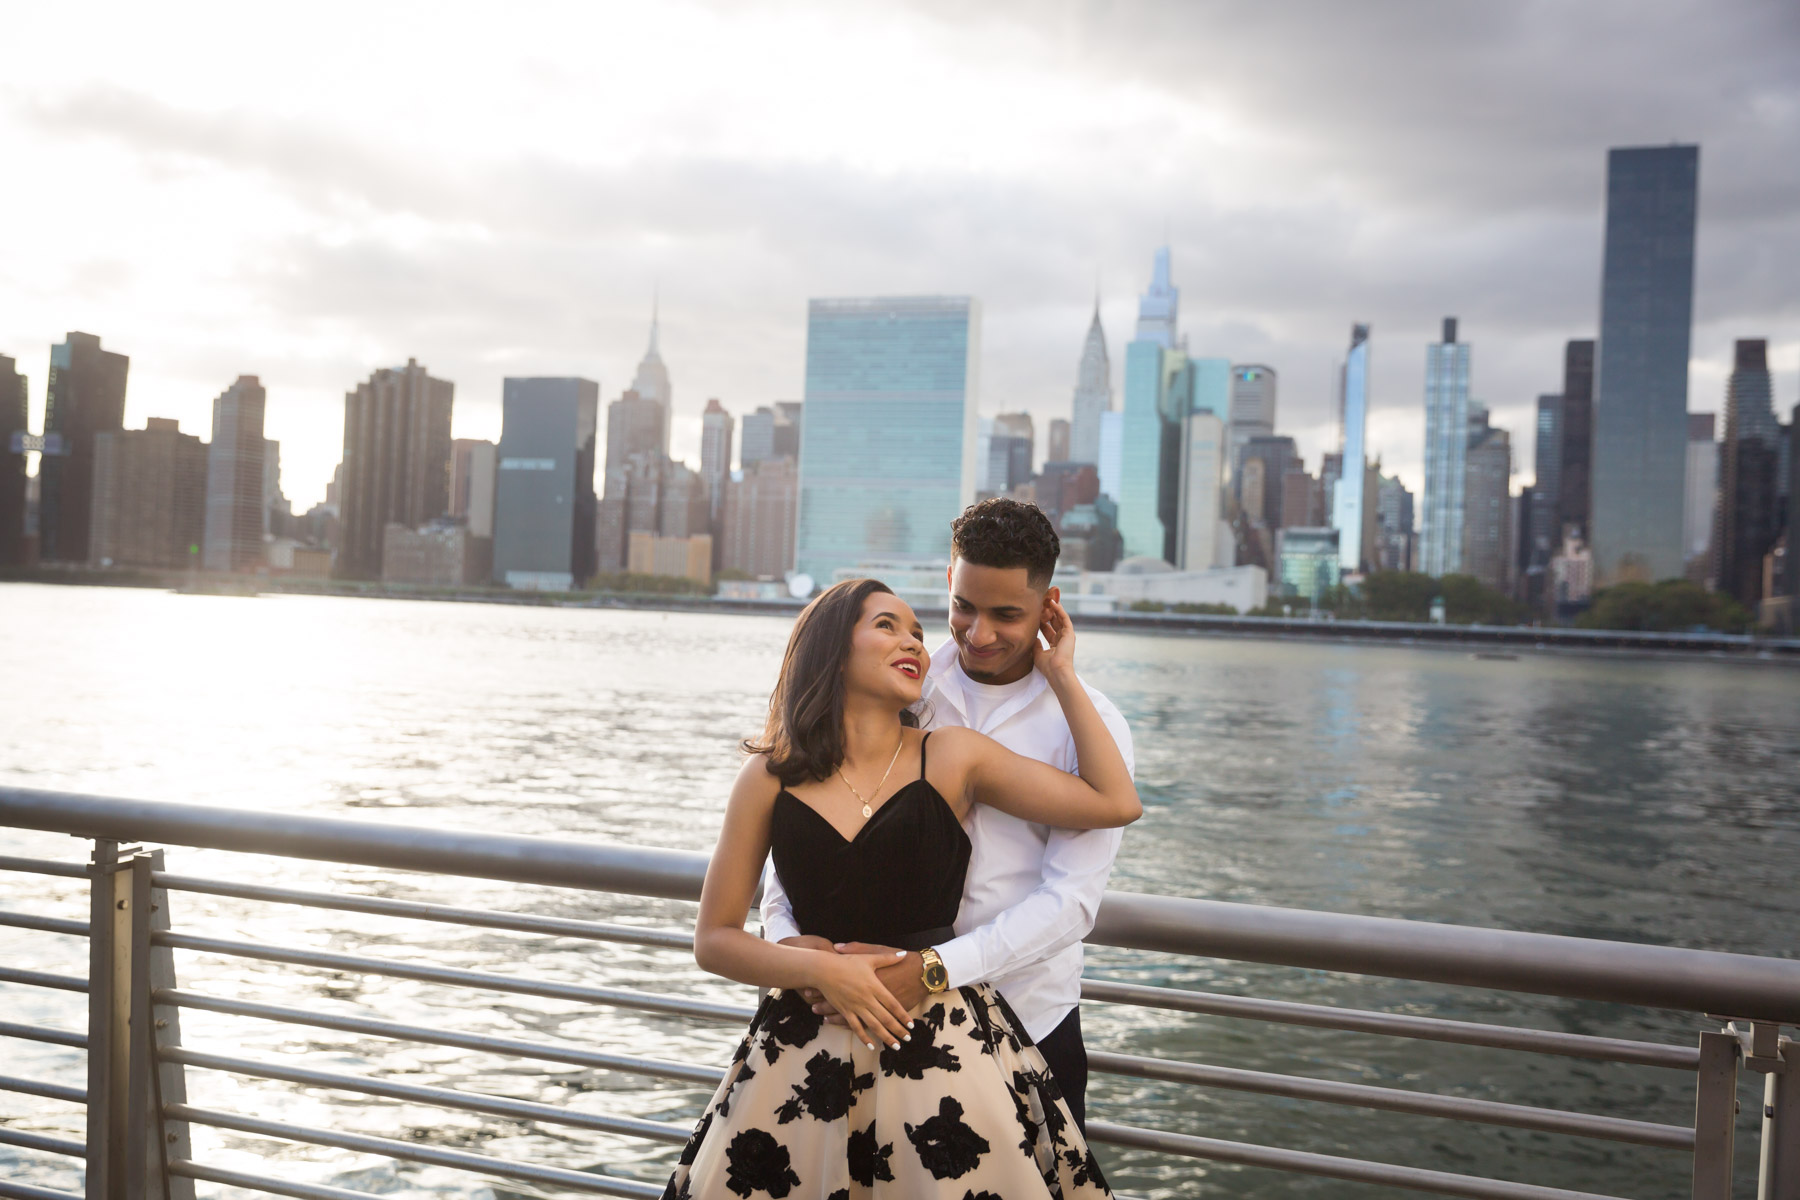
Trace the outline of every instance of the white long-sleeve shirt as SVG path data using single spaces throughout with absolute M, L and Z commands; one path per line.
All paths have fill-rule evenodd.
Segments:
M 1078 1004 L 1083 959 L 1081 941 L 1092 928 L 1122 836 L 1122 830 L 1070 831 L 1025 821 L 977 803 L 964 825 L 973 847 L 954 938 L 938 947 L 953 987 L 988 981 L 1004 995 L 1034 1040 L 1049 1035 Z M 958 726 L 972 728 L 1018 753 L 1073 773 L 1078 767 L 1074 739 L 1055 695 L 1040 671 L 1010 685 L 980 685 L 962 671 L 953 640 L 935 652 L 923 695 L 930 708 L 926 727 Z M 771 863 L 765 872 L 761 915 L 766 939 L 776 942 L 799 934 L 789 902 Z M 1083 683 L 1131 770 L 1135 770 L 1129 728 L 1112 702 Z

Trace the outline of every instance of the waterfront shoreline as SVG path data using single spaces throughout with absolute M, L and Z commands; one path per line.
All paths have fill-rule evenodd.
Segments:
M 1084 628 L 1172 636 L 1245 638 L 1428 648 L 1504 658 L 1527 654 L 1570 654 L 1595 657 L 1800 665 L 1800 640 L 1711 633 L 1664 633 L 1529 626 L 1442 625 L 1415 623 L 1128 611 L 1080 616 Z M 470 586 L 430 587 L 258 575 L 197 574 L 184 571 L 114 570 L 45 570 L 0 572 L 0 582 L 71 586 L 148 588 L 190 594 L 252 597 L 263 594 L 332 596 L 375 599 L 793 617 L 803 606 L 802 601 L 745 599 L 681 593 L 544 592 Z M 921 616 L 946 617 L 944 608 L 919 608 Z

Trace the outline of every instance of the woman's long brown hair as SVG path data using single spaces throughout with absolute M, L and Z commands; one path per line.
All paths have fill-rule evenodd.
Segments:
M 845 671 L 855 629 L 868 596 L 893 592 L 879 580 L 865 578 L 842 581 L 827 589 L 807 605 L 796 620 L 786 648 L 778 681 L 771 697 L 767 722 L 761 739 L 746 739 L 741 745 L 747 753 L 768 755 L 768 770 L 786 787 L 805 780 L 824 780 L 837 770 L 844 758 L 844 729 Z M 913 712 L 901 711 L 903 724 L 917 725 Z

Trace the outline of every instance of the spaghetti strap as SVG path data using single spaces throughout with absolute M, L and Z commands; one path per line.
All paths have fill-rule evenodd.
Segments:
M 930 731 L 924 733 L 921 739 L 921 769 L 919 778 L 921 781 L 925 779 L 926 771 L 926 746 L 930 736 Z

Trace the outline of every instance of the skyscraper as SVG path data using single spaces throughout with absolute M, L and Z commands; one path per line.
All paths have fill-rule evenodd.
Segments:
M 1736 341 L 1734 370 L 1728 378 L 1724 414 L 1724 431 L 1719 450 L 1718 507 L 1713 545 L 1715 585 L 1753 612 L 1763 597 L 1763 557 L 1771 549 L 1781 525 L 1778 478 L 1782 431 L 1772 405 L 1772 379 L 1767 367 L 1765 339 Z
M 1586 538 L 1591 496 L 1591 469 L 1595 343 L 1592 339 L 1569 340 L 1565 347 L 1561 413 L 1562 429 L 1555 528 L 1552 532 L 1552 545 L 1560 548 L 1564 529 L 1572 525 L 1579 537 Z
M 1229 525 L 1223 525 L 1223 495 L 1228 469 L 1227 426 L 1214 411 L 1194 411 L 1184 421 L 1183 455 L 1181 460 L 1179 517 L 1176 565 L 1181 570 L 1198 571 L 1231 564 Z M 1226 360 L 1212 360 L 1222 368 L 1220 375 L 1230 371 Z
M 1689 413 L 1689 420 L 1684 511 L 1684 550 L 1689 566 L 1689 576 L 1702 583 L 1712 576 L 1710 553 L 1715 522 L 1720 455 L 1715 433 L 1715 413 Z
M 97 433 L 122 429 L 129 357 L 101 349 L 99 336 L 71 331 L 63 343 L 52 346 L 43 432 L 61 436 L 62 453 L 43 455 L 40 460 L 39 536 L 41 561 L 88 562 L 93 484 L 93 439 Z
M 1229 421 L 1230 463 L 1235 473 L 1241 464 L 1244 448 L 1253 438 L 1274 436 L 1277 417 L 1277 396 L 1278 374 L 1273 368 L 1259 364 L 1234 364 L 1231 368 L 1231 388 Z
M 780 577 L 793 567 L 795 522 L 797 507 L 797 473 L 793 459 L 784 456 L 768 456 L 745 467 L 736 478 L 728 480 L 722 514 L 720 568 L 741 571 L 755 577 Z
M 1508 432 L 1490 426 L 1486 408 L 1471 405 L 1466 423 L 1465 490 L 1459 571 L 1473 576 L 1487 586 L 1503 592 L 1510 590 L 1512 554 L 1510 477 L 1511 473 L 1511 450 Z
M 672 390 L 668 370 L 659 353 L 659 307 L 654 303 L 649 343 L 646 353 L 637 368 L 631 390 L 644 400 L 657 404 L 661 411 L 661 439 L 660 452 L 666 456 L 669 451 L 672 422 Z M 611 466 L 612 457 L 609 449 L 608 461 Z
M 1069 461 L 1098 463 L 1101 414 L 1112 409 L 1111 369 L 1097 298 L 1079 365 L 1069 428 L 1069 444 L 1066 452 Z
M 733 418 L 717 399 L 713 398 L 708 401 L 702 416 L 701 472 L 709 492 L 712 518 L 717 519 L 724 497 L 724 486 L 731 473 L 733 430 Z
M 925 562 L 949 557 L 949 524 L 975 496 L 980 304 L 970 296 L 815 299 L 809 303 L 804 424 L 801 431 L 797 569 L 826 584 L 835 569 L 869 559 Z
M 1607 207 L 1598 355 L 1595 373 L 1589 535 L 1597 587 L 1633 578 L 1652 581 L 1681 575 L 1688 370 L 1692 316 L 1693 260 L 1697 202 L 1698 147 L 1694 146 L 1612 149 L 1608 161 Z
M 1170 252 L 1166 246 L 1155 253 L 1152 283 L 1140 299 L 1136 335 L 1126 348 L 1124 403 L 1119 422 L 1119 466 L 1115 473 L 1118 526 L 1126 557 L 1166 557 L 1177 532 L 1164 517 L 1174 515 L 1173 496 L 1162 487 L 1167 462 L 1179 469 L 1179 437 L 1172 432 L 1165 440 L 1166 408 L 1172 363 L 1168 360 L 1176 347 L 1179 293 L 1171 281 Z M 1102 488 L 1108 488 L 1109 464 L 1102 457 L 1101 468 Z
M 415 529 L 448 511 L 453 383 L 430 377 L 426 368 L 410 358 L 404 367 L 381 369 L 346 395 L 339 554 L 335 571 L 343 578 L 375 580 L 380 578 L 385 527 L 391 522 Z
M 1409 571 L 1415 569 L 1414 496 L 1397 477 L 1380 476 L 1378 483 L 1378 521 L 1380 529 L 1380 568 L 1391 571 Z
M 151 417 L 143 430 L 107 431 L 95 436 L 95 486 L 90 556 L 95 565 L 170 569 L 196 566 L 205 529 L 209 475 L 209 446 L 197 436 L 181 433 L 175 420 Z
M 516 589 L 566 590 L 585 582 L 595 571 L 596 500 L 594 486 L 599 384 L 583 378 L 506 378 L 503 383 L 503 428 L 499 444 L 495 493 L 493 563 L 495 579 Z
M 1250 439 L 1241 447 L 1238 468 L 1241 474 L 1253 460 L 1263 464 L 1263 487 L 1261 508 L 1253 507 L 1240 487 L 1239 499 L 1246 516 L 1253 521 L 1261 522 L 1271 529 L 1278 529 L 1290 524 L 1313 525 L 1317 520 L 1306 518 L 1304 510 L 1291 516 L 1284 511 L 1285 490 L 1284 481 L 1290 470 L 1302 469 L 1297 446 L 1293 438 L 1288 436 L 1259 435 Z
M 25 535 L 26 495 L 28 482 L 25 453 L 11 451 L 12 435 L 26 433 L 28 428 L 28 394 L 26 377 L 18 373 L 14 359 L 0 354 L 0 567 L 22 565 L 25 557 Z
M 1441 342 L 1427 346 L 1425 385 L 1426 428 L 1423 505 L 1421 525 L 1420 570 L 1436 577 L 1461 572 L 1465 517 L 1465 471 L 1470 422 L 1469 407 L 1470 345 L 1459 342 L 1457 318 L 1445 317 Z
M 495 444 L 486 440 L 456 439 L 452 445 L 452 461 L 449 515 L 465 521 L 471 537 L 492 539 L 493 533 L 497 464 Z
M 202 565 L 209 571 L 250 571 L 267 563 L 263 539 L 265 524 L 265 449 L 264 426 L 266 393 L 257 376 L 243 375 L 213 401 L 212 438 L 209 446 Z
M 773 409 L 768 406 L 759 406 L 752 412 L 745 414 L 740 421 L 739 455 L 741 468 L 747 470 L 757 463 L 775 457 L 774 448 L 775 414 Z
M 1071 461 L 1071 422 L 1060 418 L 1052 418 L 1048 425 L 1046 453 L 1045 459 L 1046 463 Z M 1097 463 L 1098 445 L 1098 419 L 1095 423 L 1095 447 L 1096 457 L 1091 461 Z
M 1374 547 L 1365 545 L 1365 527 L 1372 515 L 1365 442 L 1368 405 L 1369 367 L 1369 325 L 1355 323 L 1343 373 L 1342 398 L 1343 425 L 1342 474 L 1336 485 L 1332 525 L 1339 531 L 1338 546 L 1340 567 L 1346 572 L 1358 572 L 1365 569 Z

